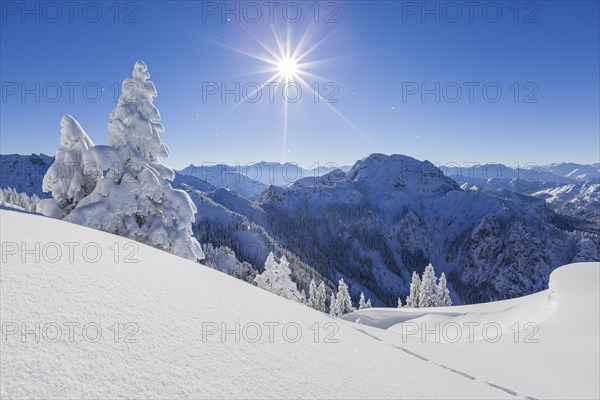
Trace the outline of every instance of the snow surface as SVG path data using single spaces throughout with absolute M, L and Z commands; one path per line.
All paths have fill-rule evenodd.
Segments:
M 0 273 L 0 303 L 3 338 L 1 345 L 0 395 L 5 398 L 376 398 L 516 398 L 512 394 L 480 379 L 472 379 L 377 339 L 357 325 L 330 317 L 297 303 L 289 301 L 206 267 L 126 239 L 63 221 L 0 209 L 3 258 Z M 251 344 L 257 330 L 249 330 L 237 343 L 233 334 L 204 336 L 207 326 L 234 329 L 237 321 L 242 327 L 253 322 L 262 328 L 262 338 Z M 100 261 L 92 262 L 96 256 L 92 249 L 84 258 L 84 245 L 102 249 Z M 82 328 L 97 323 L 103 336 L 97 342 L 88 342 L 96 337 L 95 328 Z M 42 334 L 21 334 L 21 326 L 32 331 L 39 322 Z M 34 249 L 40 245 L 40 260 L 24 251 Z M 72 258 L 64 243 L 77 242 Z M 282 330 L 285 323 L 296 323 L 287 332 L 287 341 Z M 293 344 L 297 325 L 302 329 L 302 336 Z M 76 323 L 71 337 L 64 323 Z M 319 323 L 319 339 L 315 341 L 313 327 Z M 279 323 L 270 335 L 267 323 Z M 112 329 L 117 322 L 121 324 L 118 337 Z M 334 333 L 329 339 L 338 341 L 327 344 L 325 335 Z M 505 368 L 518 364 L 521 360 L 512 360 Z M 20 331 L 13 335 L 7 333 L 16 326 Z M 57 260 L 57 247 L 63 250 L 61 256 Z M 63 327 L 60 335 L 53 324 Z M 115 258 L 114 248 L 122 249 Z M 593 347 L 587 357 L 594 358 Z M 127 336 L 138 328 L 133 338 Z
M 367 309 L 344 315 L 344 319 L 366 325 L 363 329 L 386 343 L 401 346 L 434 364 L 441 365 L 478 380 L 490 382 L 508 392 L 531 398 L 579 399 L 600 397 L 600 349 L 599 344 L 600 326 L 600 263 L 577 263 L 561 267 L 551 273 L 549 289 L 528 296 L 491 303 L 429 309 L 408 308 L 394 309 Z M 496 327 L 492 324 L 497 324 L 503 334 L 496 343 Z M 432 333 L 423 335 L 426 330 L 436 332 L 436 323 L 439 327 L 439 338 Z M 467 323 L 477 324 L 470 335 Z M 453 324 L 458 324 L 462 330 L 452 330 Z M 484 333 L 483 328 L 487 323 L 489 329 Z M 462 332 L 460 337 L 454 332 Z

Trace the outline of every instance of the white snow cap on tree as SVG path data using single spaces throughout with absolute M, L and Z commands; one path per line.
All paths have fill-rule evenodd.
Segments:
M 203 264 L 207 266 L 218 270 L 239 279 L 252 284 L 256 276 L 256 272 L 248 262 L 242 262 L 238 260 L 233 250 L 226 246 L 215 247 L 210 243 L 208 244 L 203 244 L 202 247 L 205 257 Z
M 421 280 L 417 272 L 413 271 L 412 277 L 412 281 L 410 285 L 410 290 L 409 295 L 406 299 L 406 307 L 419 307 L 419 293 L 421 284 Z M 398 307 L 401 307 L 401 302 L 399 298 Z
M 326 308 L 326 303 L 327 297 L 325 284 L 322 280 L 321 282 L 317 288 L 317 297 L 315 301 L 315 309 L 322 312 L 325 312 Z
M 118 149 L 123 149 L 126 154 L 128 163 L 127 168 L 139 171 L 144 168 L 151 167 L 164 179 L 173 180 L 175 176 L 174 171 L 160 162 L 160 157 L 168 157 L 169 149 L 162 141 L 159 134 L 164 132 L 164 128 L 160 122 L 160 113 L 153 103 L 153 98 L 157 96 L 157 91 L 152 81 L 148 80 L 150 76 L 146 64 L 142 61 L 136 61 L 131 78 L 124 79 L 122 83 L 122 93 L 119 99 L 117 107 L 111 113 L 108 128 L 110 133 L 109 138 L 109 145 Z
M 94 165 L 86 165 L 83 159 L 83 154 L 95 145 L 77 121 L 69 115 L 64 115 L 61 119 L 60 139 L 61 145 L 56 154 L 54 162 L 44 176 L 42 187 L 43 192 L 51 192 L 52 198 L 41 201 L 38 205 L 37 211 L 50 217 L 61 218 L 70 213 L 84 197 L 91 193 L 102 176 L 102 171 Z
M 329 311 L 329 315 L 330 315 L 334 317 L 339 317 L 338 313 L 336 305 L 336 294 L 332 292 L 330 296 L 330 302 Z
M 372 308 L 370 299 L 365 302 L 365 297 L 363 292 L 361 292 L 359 299 L 359 309 L 361 309 Z
M 317 287 L 316 282 L 312 278 L 309 285 L 309 296 L 307 304 L 309 307 L 317 309 L 316 308 L 316 302 L 318 294 L 317 293 Z
M 263 272 L 255 277 L 254 281 L 258 287 L 285 298 L 299 302 L 304 302 L 303 296 L 297 289 L 296 285 L 291 278 L 291 271 L 289 267 L 289 263 L 284 255 L 282 256 L 279 263 L 275 258 L 274 254 L 270 252 L 265 262 L 265 268 Z
M 445 274 L 442 272 L 437 288 L 437 306 L 451 306 L 452 302 L 450 296 L 449 291 L 447 288 L 447 282 Z
M 422 281 L 420 286 L 418 303 L 419 307 L 433 307 L 437 306 L 437 285 L 436 283 L 437 279 L 435 273 L 434 267 L 430 263 L 425 269 L 422 277 Z
M 0 188 L 0 205 L 4 205 L 8 206 L 12 208 L 18 208 L 22 209 L 26 211 L 32 212 L 36 211 L 36 207 L 40 200 L 38 196 L 34 194 L 30 196 L 23 192 L 17 193 L 15 189 L 9 187 L 7 188 Z
M 335 303 L 331 306 L 334 310 L 330 314 L 336 317 L 340 317 L 346 313 L 354 310 L 350 296 L 348 291 L 348 287 L 341 277 L 339 281 L 337 294 L 335 296 Z
M 309 297 L 307 305 L 312 308 L 319 311 L 324 312 L 326 308 L 326 290 L 325 285 L 323 281 L 317 286 L 315 281 L 312 279 L 309 286 Z
M 160 156 L 168 156 L 168 150 L 158 134 L 164 130 L 159 121 L 160 115 L 152 101 L 157 94 L 154 85 L 150 80 L 146 65 L 141 61 L 137 61 L 131 78 L 123 80 L 123 91 L 116 108 L 111 112 L 109 146 L 97 146 L 89 151 L 88 157 L 99 165 L 110 165 L 109 173 L 99 181 L 92 193 L 83 199 L 65 220 L 133 239 L 191 260 L 203 259 L 204 255 L 199 244 L 193 236 L 192 225 L 195 219 L 196 208 L 185 191 L 173 189 L 168 181 L 174 178 L 174 170 L 160 163 Z

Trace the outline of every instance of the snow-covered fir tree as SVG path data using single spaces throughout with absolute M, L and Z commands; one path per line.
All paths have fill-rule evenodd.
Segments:
M 437 306 L 451 306 L 452 302 L 450 296 L 449 291 L 447 288 L 447 282 L 445 274 L 442 272 L 439 282 L 437 286 Z
M 324 312 L 325 312 L 326 308 L 326 304 L 327 296 L 325 283 L 322 280 L 321 282 L 317 288 L 316 294 L 316 298 L 314 304 L 314 308 L 319 311 Z
M 598 260 L 598 254 L 596 246 L 591 238 L 586 237 L 582 234 L 578 234 L 581 236 L 577 242 L 575 248 L 575 253 L 573 257 L 572 262 L 583 262 L 591 260 Z
M 425 269 L 421 281 L 419 292 L 418 307 L 433 307 L 437 306 L 437 285 L 436 283 L 437 279 L 435 273 L 434 267 L 430 263 Z
M 342 315 L 338 315 L 338 310 L 336 306 L 336 294 L 332 292 L 330 296 L 329 315 L 331 315 L 333 317 L 338 317 Z
M 42 200 L 38 205 L 37 211 L 45 215 L 56 218 L 62 218 L 73 210 L 81 200 L 93 191 L 97 183 L 102 177 L 102 172 L 95 164 L 84 164 L 84 154 L 95 145 L 78 122 L 69 115 L 64 115 L 61 119 L 60 142 L 61 146 L 56 153 L 55 160 L 46 173 L 43 180 L 42 188 L 43 192 L 51 192 L 52 198 Z
M 339 280 L 337 293 L 335 296 L 335 301 L 332 306 L 334 310 L 331 314 L 336 317 L 340 317 L 346 313 L 354 310 L 352 303 L 351 297 L 350 297 L 347 284 L 343 281 L 343 277 Z
M 421 285 L 421 280 L 417 272 L 413 271 L 409 294 L 406 299 L 406 307 L 419 307 L 419 293 Z M 398 307 L 402 306 L 400 298 L 398 302 Z
M 310 307 L 316 309 L 316 304 L 317 296 L 317 287 L 316 282 L 312 278 L 309 285 L 309 296 L 307 304 Z
M 307 302 L 307 305 L 312 308 L 319 311 L 324 312 L 326 308 L 326 300 L 327 298 L 325 285 L 323 281 L 317 286 L 315 281 L 312 279 L 309 286 L 309 298 Z
M 268 256 L 265 262 L 265 267 L 263 272 L 255 277 L 254 281 L 258 287 L 285 298 L 299 302 L 305 302 L 305 299 L 298 290 L 295 283 L 291 280 L 291 271 L 289 267 L 289 263 L 284 255 L 283 255 L 278 263 L 274 255 L 271 251 Z
M 153 103 L 153 98 L 157 96 L 156 88 L 152 82 L 146 66 L 141 60 L 134 64 L 132 77 L 124 79 L 117 107 L 111 112 L 109 126 L 109 146 L 95 146 L 84 155 L 84 159 L 109 169 L 109 173 L 99 181 L 92 193 L 80 201 L 78 206 L 64 219 L 72 222 L 130 238 L 192 260 L 205 258 L 200 245 L 192 235 L 191 226 L 195 219 L 196 208 L 185 191 L 173 189 L 169 181 L 174 178 L 174 170 L 162 164 L 160 157 L 168 157 L 168 149 L 159 136 L 164 131 L 158 110 Z
M 398 297 L 397 304 L 397 308 L 402 308 L 403 306 L 403 305 L 402 301 L 400 297 Z
M 359 307 L 357 308 L 362 309 L 371 308 L 371 302 L 369 298 L 366 302 L 365 300 L 365 297 L 363 292 L 361 292 L 359 299 Z
M 244 281 L 249 283 L 253 283 L 256 276 L 257 271 L 253 269 L 251 264 L 247 262 L 240 262 L 233 251 L 229 247 L 223 246 L 215 247 L 211 244 L 206 244 L 202 246 L 205 257 L 203 264 L 209 267 L 213 268 Z
M 0 205 L 4 205 L 8 206 L 12 208 L 16 208 L 24 210 L 30 212 L 36 211 L 37 205 L 40 200 L 38 196 L 34 194 L 30 196 L 26 193 L 19 193 L 13 188 L 6 188 L 0 189 Z
M 306 305 L 307 305 L 308 301 L 307 300 L 306 292 L 303 288 L 300 293 L 300 302 Z

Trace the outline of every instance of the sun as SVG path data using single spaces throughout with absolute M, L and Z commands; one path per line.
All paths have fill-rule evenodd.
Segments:
M 293 81 L 297 76 L 299 72 L 299 67 L 297 61 L 290 57 L 286 57 L 281 59 L 277 63 L 277 68 L 280 75 L 287 81 Z
M 301 89 L 310 92 L 313 96 L 305 96 L 326 107 L 336 115 L 354 131 L 371 144 L 375 145 L 368 135 L 363 132 L 325 97 L 318 90 L 318 82 L 326 82 L 329 87 L 338 87 L 335 81 L 316 74 L 313 70 L 319 66 L 338 61 L 349 55 L 309 61 L 317 49 L 331 36 L 333 32 L 313 42 L 313 38 L 308 27 L 296 42 L 292 40 L 291 24 L 287 26 L 287 35 L 283 39 L 281 31 L 271 24 L 273 38 L 271 42 L 263 40 L 255 35 L 249 30 L 244 28 L 246 34 L 255 40 L 261 49 L 260 52 L 252 52 L 238 48 L 219 42 L 214 43 L 249 57 L 263 62 L 264 66 L 253 73 L 270 76 L 246 96 L 252 98 L 266 87 L 282 85 L 282 90 L 288 91 L 292 85 L 299 94 Z M 283 160 L 287 155 L 288 118 L 290 103 L 284 96 L 282 117 L 283 121 L 282 137 L 283 141 Z M 237 102 L 221 115 L 225 115 L 245 102 Z M 309 83 L 310 79 L 315 82 Z

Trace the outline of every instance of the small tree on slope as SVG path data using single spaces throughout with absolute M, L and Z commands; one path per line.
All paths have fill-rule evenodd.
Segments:
M 430 263 L 425 269 L 423 274 L 419 292 L 419 300 L 418 307 L 433 307 L 437 306 L 437 286 L 436 282 L 437 280 L 433 266 Z
M 419 293 L 421 285 L 421 280 L 417 272 L 413 271 L 412 277 L 412 281 L 410 285 L 410 290 L 409 295 L 406 299 L 406 307 L 419 307 Z M 401 303 L 399 299 L 398 307 L 401 307 Z
M 316 308 L 315 305 L 316 300 L 317 296 L 317 286 L 314 280 L 315 279 L 311 279 L 309 286 L 309 296 L 308 300 L 307 305 L 312 308 Z
M 361 292 L 359 299 L 359 309 L 361 309 L 372 308 L 370 299 L 365 302 L 365 297 L 363 292 Z
M 340 278 L 338 286 L 338 291 L 335 297 L 335 301 L 333 306 L 334 310 L 331 314 L 336 317 L 341 317 L 343 314 L 354 310 L 350 296 L 348 291 L 348 287 L 343 280 L 343 278 Z
M 334 317 L 339 317 L 336 305 L 336 294 L 332 292 L 330 296 L 329 315 L 333 316 Z
M 316 310 L 323 312 L 325 311 L 325 307 L 326 297 L 325 286 L 323 282 L 318 286 L 317 286 L 315 281 L 312 278 L 309 287 L 309 298 L 307 302 L 308 306 Z
M 316 299 L 315 299 L 313 308 L 314 308 L 319 311 L 324 312 L 325 312 L 326 308 L 326 303 L 327 297 L 325 284 L 322 280 L 321 282 L 317 288 L 316 295 Z
M 437 306 L 451 306 L 452 302 L 449 294 L 449 290 L 447 288 L 447 281 L 444 273 L 442 272 L 437 288 Z
M 69 115 L 64 115 L 61 119 L 60 141 L 61 145 L 56 154 L 54 162 L 44 176 L 42 187 L 44 192 L 51 192 L 52 198 L 42 200 L 38 205 L 37 211 L 45 215 L 56 218 L 62 218 L 73 210 L 83 198 L 91 193 L 102 176 L 101 170 L 92 165 L 84 165 L 83 154 L 95 145 L 78 122 Z
M 273 253 L 270 252 L 265 262 L 265 268 L 263 272 L 255 277 L 254 281 L 258 287 L 285 298 L 299 302 L 304 302 L 301 294 L 297 289 L 296 284 L 290 279 L 291 271 L 289 268 L 289 263 L 284 255 L 282 256 L 280 262 L 277 262 Z
M 164 130 L 160 121 L 160 114 L 152 102 L 157 93 L 146 66 L 142 61 L 137 61 L 131 77 L 123 81 L 123 92 L 109 122 L 109 146 L 98 146 L 88 154 L 99 164 L 109 166 L 109 173 L 99 181 L 92 193 L 83 199 L 65 220 L 133 239 L 192 260 L 204 258 L 200 245 L 192 235 L 192 227 L 196 208 L 186 192 L 172 188 L 168 180 L 174 179 L 174 171 L 161 163 L 160 158 L 168 156 L 168 148 L 161 140 L 159 134 Z

